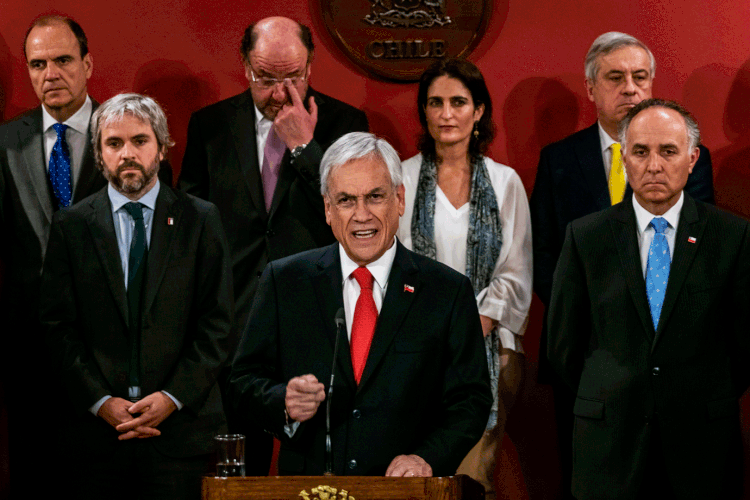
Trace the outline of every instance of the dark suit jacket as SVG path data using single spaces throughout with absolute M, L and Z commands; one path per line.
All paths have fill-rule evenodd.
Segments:
M 224 419 L 216 375 L 226 359 L 233 318 L 233 305 L 229 255 L 217 208 L 210 204 L 162 185 L 156 204 L 144 286 L 141 340 L 141 383 L 144 396 L 159 390 L 166 390 L 185 405 L 158 426 L 163 435 L 150 440 L 161 452 L 170 456 L 186 456 L 212 452 L 213 435 L 222 429 Z M 74 413 L 77 418 L 69 433 L 91 450 L 110 451 L 118 445 L 117 432 L 102 419 L 89 414 L 88 409 L 106 394 L 127 399 L 129 346 L 127 298 L 110 202 L 105 188 L 74 206 L 55 214 L 42 278 L 40 315 L 54 359 L 54 367 L 66 388 L 69 401 L 65 411 Z
M 310 89 L 305 101 L 314 96 L 319 111 L 313 139 L 298 159 L 292 160 L 288 150 L 284 156 L 269 215 L 266 211 L 257 152 L 254 103 L 249 91 L 209 106 L 194 113 L 189 122 L 187 144 L 179 181 L 179 188 L 215 204 L 219 209 L 232 253 L 238 332 L 244 328 L 260 274 L 269 261 L 332 243 L 334 239 L 330 227 L 326 224 L 319 182 L 319 164 L 325 150 L 337 139 L 347 132 L 368 130 L 368 123 L 364 113 L 344 103 Z
M 481 435 L 486 425 L 492 400 L 478 312 L 469 279 L 443 265 L 408 251 L 399 242 L 372 345 L 359 386 L 355 384 L 345 327 L 340 340 L 332 402 L 332 440 L 336 475 L 382 475 L 393 458 L 402 454 L 417 454 L 430 464 L 435 475 L 451 475 Z M 262 276 L 246 330 L 233 365 L 230 390 L 234 407 L 244 416 L 282 439 L 278 470 L 283 474 L 316 475 L 324 473 L 325 427 L 325 401 L 312 419 L 301 424 L 291 440 L 285 435 L 285 386 L 291 378 L 311 373 L 328 386 L 330 378 L 336 330 L 334 318 L 338 309 L 343 307 L 342 278 L 338 244 L 270 263 Z
M 567 225 L 574 220 L 611 206 L 606 175 L 602 158 L 598 126 L 596 122 L 593 125 L 558 142 L 546 146 L 541 152 L 535 183 L 530 200 L 530 206 L 533 234 L 534 262 L 534 290 L 545 305 L 549 305 L 553 274 L 561 251 Z M 695 199 L 709 203 L 714 203 L 712 166 L 709 150 L 700 144 L 700 155 L 684 190 Z M 540 380 L 547 382 L 550 375 L 544 354 L 546 350 L 546 335 L 543 330 L 540 351 Z M 626 196 L 632 192 L 629 185 L 626 190 Z
M 569 227 L 554 279 L 548 325 L 549 339 L 548 356 L 559 377 L 576 393 L 573 439 L 573 494 L 577 499 L 636 498 L 649 456 L 657 449 L 663 454 L 667 476 L 680 499 L 738 498 L 742 465 L 738 399 L 749 383 L 750 338 L 748 334 L 750 294 L 750 225 L 744 220 L 686 196 L 680 217 L 666 295 L 657 331 L 652 324 L 637 240 L 636 219 L 631 197 L 609 209 L 575 221 Z M 654 439 L 657 426 L 659 439 Z
M 26 324 L 35 323 L 38 315 L 38 300 L 40 277 L 52 219 L 56 207 L 47 173 L 43 144 L 42 109 L 38 107 L 14 120 L 0 126 L 0 225 L 5 240 L 11 244 L 3 245 L 2 257 L 6 265 L 3 287 L 5 306 L 11 315 Z M 74 186 L 73 203 L 81 200 L 106 185 L 105 179 L 95 167 L 89 139 L 87 140 L 80 175 Z M 94 101 L 94 109 L 99 105 Z M 9 352 L 18 352 L 11 348 Z

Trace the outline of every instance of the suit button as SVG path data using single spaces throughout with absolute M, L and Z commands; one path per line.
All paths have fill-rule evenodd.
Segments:
M 353 459 L 349 461 L 348 465 L 349 469 L 355 469 L 357 466 L 357 461 Z
M 644 421 L 647 425 L 650 421 L 650 419 L 649 415 L 644 415 Z
M 656 376 L 657 374 L 658 376 L 660 372 L 660 368 L 658 367 L 654 367 L 652 370 L 652 374 Z
M 361 416 L 361 414 L 360 410 L 356 409 L 354 411 L 353 409 L 352 415 L 355 419 L 359 419 Z
M 266 232 L 266 236 L 270 237 L 274 236 L 275 233 L 274 232 L 272 229 L 268 229 Z

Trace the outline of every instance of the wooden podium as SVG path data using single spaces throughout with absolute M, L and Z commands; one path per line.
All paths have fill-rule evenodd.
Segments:
M 211 476 L 204 476 L 202 480 L 202 500 L 410 500 L 480 500 L 484 498 L 484 488 L 477 482 L 465 475 L 429 478 L 400 478 L 360 476 L 312 476 L 236 477 L 222 478 Z

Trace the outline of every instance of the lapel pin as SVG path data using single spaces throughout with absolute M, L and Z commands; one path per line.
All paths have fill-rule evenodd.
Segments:
M 171 226 L 174 225 L 174 218 L 170 217 L 168 217 L 167 220 L 167 224 Z
M 414 287 L 410 285 L 406 284 L 404 286 L 404 290 L 405 292 L 414 293 Z
M 688 238 L 688 242 L 691 243 L 696 243 L 696 238 L 691 236 L 689 237 Z

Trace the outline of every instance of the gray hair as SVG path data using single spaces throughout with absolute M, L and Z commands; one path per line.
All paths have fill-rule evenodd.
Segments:
M 596 38 L 586 55 L 584 68 L 586 78 L 593 83 L 596 80 L 599 69 L 599 64 L 598 60 L 600 56 L 605 56 L 610 53 L 623 47 L 631 46 L 640 47 L 648 54 L 650 62 L 650 77 L 653 79 L 655 75 L 655 59 L 649 48 L 642 42 L 636 38 L 625 33 L 617 32 L 614 31 L 605 33 Z
M 627 151 L 626 138 L 630 124 L 637 114 L 651 107 L 660 107 L 672 110 L 676 112 L 682 116 L 685 122 L 687 134 L 687 139 L 689 150 L 693 150 L 700 142 L 700 129 L 695 119 L 687 110 L 677 103 L 673 101 L 661 99 L 648 99 L 642 101 L 637 105 L 629 110 L 628 114 L 621 121 L 619 125 L 619 137 L 623 152 Z
M 327 149 L 321 161 L 320 172 L 321 194 L 325 196 L 328 192 L 328 180 L 333 171 L 340 166 L 350 161 L 367 157 L 378 159 L 384 163 L 388 170 L 392 187 L 402 186 L 402 170 L 400 158 L 394 148 L 385 140 L 367 132 L 352 132 L 342 136 Z
M 153 98 L 134 93 L 127 93 L 117 95 L 106 101 L 96 109 L 91 118 L 92 144 L 97 167 L 101 169 L 102 165 L 101 138 L 102 130 L 110 124 L 121 120 L 126 115 L 132 116 L 152 126 L 161 153 L 175 144 L 169 133 L 166 115 L 158 103 Z

